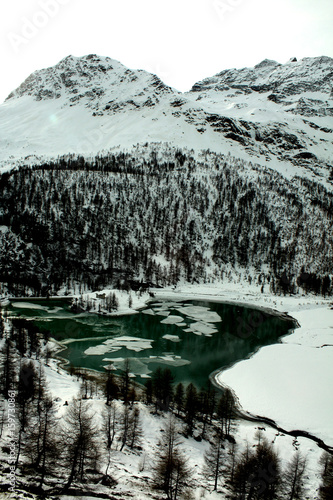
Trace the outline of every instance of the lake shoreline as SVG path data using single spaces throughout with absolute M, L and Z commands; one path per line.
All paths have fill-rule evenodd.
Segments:
M 257 309 L 269 314 L 278 316 L 282 319 L 292 319 L 298 327 L 293 335 L 287 335 L 288 339 L 292 336 L 301 334 L 305 328 L 306 331 L 299 345 L 305 345 L 304 339 L 314 334 L 321 326 L 321 320 L 322 312 L 332 308 L 332 299 L 310 295 L 304 296 L 288 296 L 284 297 L 274 296 L 268 293 L 260 293 L 259 287 L 249 287 L 245 288 L 241 285 L 218 286 L 212 285 L 189 285 L 185 284 L 175 288 L 153 289 L 154 296 L 149 298 L 143 307 L 149 307 L 149 303 L 164 300 L 183 301 L 187 300 L 215 302 Z M 323 449 L 329 451 L 333 448 L 315 433 L 308 430 L 287 431 L 284 429 L 300 429 L 297 423 L 302 422 L 301 411 L 299 412 L 300 417 L 295 421 L 296 425 L 288 425 L 281 419 L 274 419 L 264 411 L 249 412 L 242 409 L 248 405 L 241 405 L 242 417 L 249 419 L 254 418 L 256 422 L 262 422 L 272 426 L 277 430 L 293 435 L 309 437 L 319 445 L 324 444 Z M 71 300 L 68 296 L 64 297 L 56 296 L 51 300 Z M 316 321 L 308 327 L 308 318 L 314 316 Z M 226 384 L 237 395 L 232 384 Z M 116 316 L 122 316 L 127 314 L 119 311 Z M 255 357 L 262 347 L 250 356 Z M 324 341 L 318 347 L 324 346 L 329 343 Z M 31 300 L 27 297 L 16 300 Z M 219 381 L 219 387 L 223 387 L 223 382 Z M 64 348 L 60 348 L 56 354 L 61 352 Z M 212 373 L 221 373 L 220 369 Z M 232 364 L 238 365 L 241 361 Z M 63 362 L 63 357 L 58 362 Z M 239 401 L 238 395 L 235 400 Z M 225 367 L 222 373 L 226 371 Z
M 19 315 L 35 317 L 34 308 L 40 309 L 41 321 L 47 321 L 40 327 L 48 329 L 55 342 L 55 352 L 66 369 L 70 364 L 85 369 L 90 368 L 104 373 L 102 361 L 112 361 L 97 355 L 107 356 L 109 344 L 110 352 L 119 351 L 118 342 L 114 349 L 112 340 L 114 336 L 125 343 L 119 345 L 126 347 L 127 336 L 136 337 L 154 339 L 153 350 L 142 355 L 122 350 L 117 357 L 115 365 L 120 370 L 120 358 L 133 357 L 133 370 L 139 380 L 156 369 L 157 364 L 167 364 L 184 368 L 176 369 L 176 383 L 183 381 L 196 383 L 198 389 L 206 384 L 212 371 L 244 358 L 259 345 L 278 342 L 279 336 L 289 334 L 290 329 L 296 327 L 292 318 L 274 311 L 270 308 L 261 308 L 262 314 L 258 314 L 258 309 L 228 303 L 223 300 L 210 301 L 208 297 L 199 296 L 192 294 L 171 299 L 156 293 L 145 302 L 146 315 L 140 314 L 137 318 L 124 314 L 120 320 L 120 312 L 115 316 L 107 316 L 85 312 L 77 314 L 69 309 L 67 300 L 64 305 L 67 314 L 59 313 L 53 308 L 53 304 L 62 307 L 59 296 L 47 302 L 32 303 L 19 301 L 13 304 L 13 312 L 18 307 Z M 148 366 L 149 371 L 138 369 L 135 358 Z M 191 376 L 185 374 L 185 367 L 192 363 Z M 135 351 L 141 346 L 132 342 L 128 349 Z M 54 309 L 56 322 L 47 327 L 48 321 L 52 321 Z M 255 323 L 248 334 L 246 330 L 248 324 L 252 324 L 253 319 Z M 68 355 L 66 348 L 72 349 L 74 356 Z M 95 356 L 88 361 L 86 354 Z M 193 302 L 193 307 L 187 308 L 189 302 Z M 234 325 L 239 323 L 239 328 L 234 329 Z M 170 314 L 171 322 L 166 318 Z M 80 345 L 81 340 L 86 343 Z

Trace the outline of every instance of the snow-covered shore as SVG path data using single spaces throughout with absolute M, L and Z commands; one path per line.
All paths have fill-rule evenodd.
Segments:
M 294 311 L 293 315 L 301 325 L 294 333 L 282 339 L 282 343 L 261 348 L 252 358 L 243 361 L 216 376 L 218 383 L 232 387 L 237 396 L 243 409 L 254 415 L 264 416 L 272 419 L 279 425 L 289 431 L 296 430 L 305 431 L 321 439 L 329 446 L 333 446 L 333 400 L 331 382 L 333 375 L 333 311 L 325 306 L 315 306 L 311 309 Z
M 141 309 L 143 309 L 151 298 L 150 294 L 146 292 L 138 292 L 117 290 L 108 288 L 97 292 L 90 292 L 83 294 L 73 295 L 73 304 L 77 304 L 84 309 L 90 312 L 112 316 L 119 316 L 132 314 L 136 314 Z

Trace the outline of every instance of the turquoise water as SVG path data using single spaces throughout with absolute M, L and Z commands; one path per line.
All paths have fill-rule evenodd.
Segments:
M 260 311 L 244 307 L 203 301 L 169 302 L 157 301 L 149 305 L 149 309 L 134 315 L 118 317 L 109 317 L 86 313 L 75 314 L 70 309 L 70 305 L 64 300 L 22 301 L 12 303 L 8 308 L 8 314 L 28 319 L 42 331 L 49 331 L 52 337 L 63 344 L 64 348 L 60 355 L 75 367 L 84 367 L 104 372 L 106 366 L 112 366 L 116 373 L 122 369 L 126 358 L 130 359 L 130 370 L 140 384 L 159 366 L 171 368 L 176 382 L 193 383 L 199 388 L 206 386 L 210 375 L 213 371 L 227 367 L 237 361 L 247 357 L 261 346 L 276 343 L 281 336 L 285 335 L 295 326 L 292 321 Z

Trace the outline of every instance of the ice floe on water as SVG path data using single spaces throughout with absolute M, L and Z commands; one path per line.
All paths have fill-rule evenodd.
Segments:
M 122 346 L 114 347 L 108 345 L 102 344 L 100 345 L 94 346 L 87 348 L 84 352 L 85 355 L 101 355 L 112 352 L 116 352 L 120 350 L 121 350 Z
M 169 340 L 173 342 L 179 342 L 181 341 L 180 337 L 176 335 L 171 335 L 167 334 L 162 337 L 163 338 L 167 340 Z
M 202 322 L 196 322 L 189 325 L 189 329 L 195 333 L 199 333 L 198 332 L 205 335 L 212 335 L 212 334 L 217 332 L 218 330 L 210 325 L 208 325 Z
M 144 314 L 149 315 L 155 315 L 155 312 L 151 309 L 147 309 L 140 311 Z
M 113 365 L 123 363 L 125 362 L 125 358 L 121 357 L 119 358 L 105 358 L 101 361 L 106 362 L 112 362 Z
M 148 364 L 142 360 L 148 359 L 146 358 L 129 358 L 128 357 L 126 361 L 124 358 L 105 358 L 102 362 L 110 362 L 113 370 L 124 370 L 126 367 L 124 362 L 128 361 L 130 373 L 129 376 L 133 378 L 138 375 L 145 378 L 149 378 L 149 374 L 153 372 L 148 368 Z
M 13 307 L 23 309 L 31 309 L 48 311 L 49 308 L 48 307 L 33 303 L 25 302 L 14 302 L 12 303 Z
M 194 333 L 197 335 L 202 335 L 210 336 L 218 331 L 218 330 L 210 324 L 214 323 L 218 323 L 222 321 L 222 319 L 220 315 L 214 311 L 211 311 L 209 307 L 202 306 L 198 306 L 191 304 L 186 304 L 179 302 L 157 302 L 150 305 L 154 309 L 149 309 L 142 311 L 144 314 L 148 314 L 161 316 L 165 316 L 165 319 L 161 320 L 162 324 L 176 325 L 181 327 L 188 326 L 188 328 L 182 330 L 187 333 Z M 185 319 L 194 321 L 195 322 L 189 325 L 183 320 Z M 181 316 L 174 314 L 170 314 L 171 310 L 173 310 L 183 315 Z
M 132 373 L 143 378 L 151 378 L 149 377 L 153 370 L 149 368 L 149 363 L 158 363 L 159 365 L 164 364 L 168 366 L 175 367 L 179 367 L 191 364 L 191 361 L 182 358 L 171 353 L 164 353 L 159 356 L 154 356 L 138 358 L 127 358 L 129 362 L 129 368 Z M 107 370 L 125 370 L 125 358 L 104 358 L 103 362 L 109 363 L 112 365 L 107 365 Z
M 12 306 L 15 308 L 24 309 L 39 310 L 44 311 L 50 314 L 55 314 L 62 310 L 62 308 L 57 306 L 43 306 L 43 305 L 32 302 L 12 302 Z
M 62 345 L 67 345 L 72 343 L 92 341 L 105 340 L 113 337 L 110 336 L 106 337 L 105 336 L 101 336 L 99 337 L 91 337 L 75 338 L 71 338 L 63 340 L 61 342 Z
M 36 316 L 37 317 L 30 317 L 28 321 L 36 321 L 45 323 L 49 323 L 52 322 L 52 319 L 40 317 Z
M 116 369 L 115 367 L 112 363 L 104 366 L 102 367 L 107 371 L 117 370 Z
M 122 327 L 122 323 L 116 319 L 107 320 L 106 318 L 103 318 L 103 324 L 100 323 L 101 317 L 97 315 L 93 314 L 89 315 L 76 316 L 70 319 L 72 319 L 78 324 L 93 326 L 97 328 L 101 328 L 105 329 L 107 327 L 114 328 L 118 328 L 118 329 Z
M 139 352 L 146 349 L 152 348 L 153 339 L 145 339 L 133 337 L 121 336 L 123 337 L 119 337 L 108 339 L 99 345 L 90 347 L 83 352 L 87 355 L 102 355 L 111 352 L 116 352 L 124 348 L 132 351 Z
M 216 312 L 212 311 L 207 307 L 199 306 L 187 305 L 189 306 L 179 307 L 176 309 L 182 314 L 190 318 L 204 322 L 209 323 L 214 323 L 221 322 L 222 318 Z
M 165 364 L 174 367 L 178 367 L 187 365 L 191 364 L 191 361 L 184 359 L 180 358 L 179 356 L 171 355 L 168 355 L 164 356 L 158 356 L 156 361 L 160 364 Z
M 183 322 L 183 317 L 174 315 L 169 315 L 168 317 L 161 321 L 161 323 L 166 324 L 175 324 Z
M 165 308 L 167 309 L 181 306 L 184 304 L 180 301 L 181 302 L 169 301 L 160 301 L 162 302 L 157 302 L 150 305 L 153 307 Z
M 159 356 L 153 356 L 138 358 L 127 358 L 129 365 L 130 372 L 135 376 L 139 376 L 142 378 L 149 378 L 152 371 L 149 367 L 149 363 L 154 363 L 163 364 L 174 367 L 179 367 L 191 364 L 190 360 L 183 359 L 179 356 L 177 356 L 172 353 L 164 353 Z M 125 370 L 125 358 L 104 358 L 102 362 L 111 363 L 103 368 L 109 370 Z

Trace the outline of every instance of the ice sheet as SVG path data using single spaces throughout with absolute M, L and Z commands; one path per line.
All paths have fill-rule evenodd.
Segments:
M 190 306 L 186 306 L 178 308 L 177 309 L 180 313 L 188 317 L 208 323 L 214 323 L 221 322 L 222 318 L 215 312 L 210 310 L 208 307 L 198 306 L 188 305 Z

